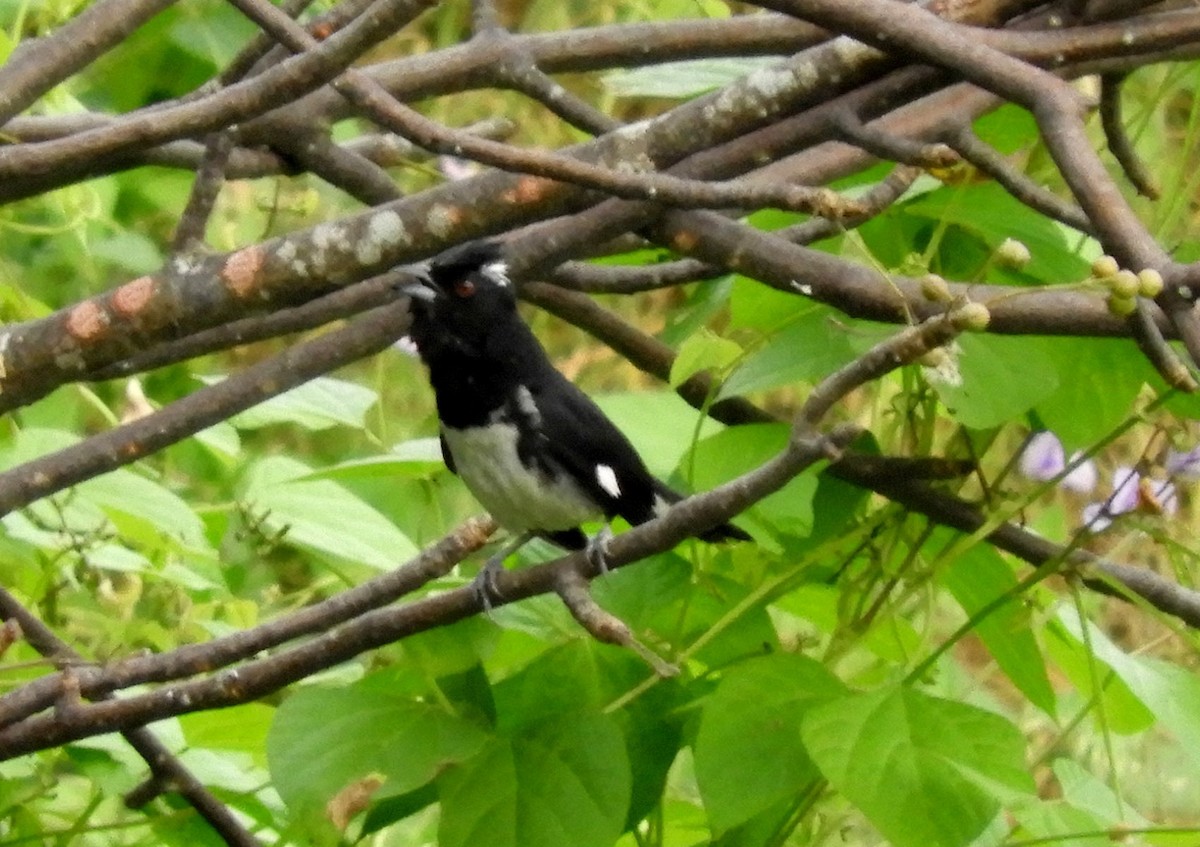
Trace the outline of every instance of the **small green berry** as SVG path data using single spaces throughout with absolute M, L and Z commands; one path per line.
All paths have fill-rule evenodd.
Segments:
M 923 366 L 930 368 L 938 368 L 947 363 L 949 359 L 949 355 L 944 348 L 938 347 L 930 350 L 918 358 L 918 363 Z
M 1150 298 L 1155 298 L 1163 291 L 1164 283 L 1161 273 L 1155 269 L 1151 268 L 1145 268 L 1137 275 L 1140 283 L 1140 294 L 1145 297 Z
M 935 302 L 948 302 L 952 299 L 952 295 L 945 279 L 937 274 L 929 273 L 920 277 L 920 284 L 922 295 L 928 300 Z
M 1120 269 L 1116 259 L 1109 255 L 1102 255 L 1093 262 L 1091 268 L 1091 272 L 1094 277 L 1098 279 L 1105 279 L 1114 276 Z
M 1138 276 L 1128 269 L 1122 269 L 1106 280 L 1114 296 L 1122 298 L 1132 298 L 1140 291 L 1141 285 Z
M 1133 297 L 1123 297 L 1114 292 L 1107 297 L 1107 305 L 1110 313 L 1119 317 L 1127 317 L 1135 312 L 1137 307 L 1137 300 Z
M 996 250 L 994 256 L 996 261 L 1000 266 L 1015 269 L 1021 269 L 1028 265 L 1031 260 L 1031 254 L 1026 244 L 1011 238 L 1006 238 Z
M 983 331 L 990 322 L 990 311 L 986 306 L 980 303 L 967 303 L 951 312 L 951 319 L 956 327 L 965 331 Z

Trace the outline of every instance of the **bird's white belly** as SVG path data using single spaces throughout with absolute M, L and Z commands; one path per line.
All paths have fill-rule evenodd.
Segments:
M 576 527 L 581 523 L 600 516 L 600 511 L 565 472 L 555 477 L 525 466 L 520 460 L 517 449 L 518 431 L 512 424 L 496 424 L 459 430 L 447 428 L 442 431 L 456 471 L 476 498 L 503 527 L 516 532 L 528 530 L 557 531 Z

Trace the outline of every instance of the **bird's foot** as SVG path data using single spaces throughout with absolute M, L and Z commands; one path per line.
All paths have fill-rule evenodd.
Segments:
M 507 549 L 501 551 L 487 560 L 472 582 L 471 587 L 485 613 L 490 614 L 494 603 L 502 601 L 503 597 L 497 584 L 497 577 L 503 569 L 503 562 L 508 553 Z
M 593 537 L 589 538 L 585 550 L 586 557 L 590 564 L 603 576 L 609 572 L 608 562 L 608 545 L 614 534 L 606 523 Z
M 487 560 L 471 584 L 472 589 L 485 613 L 490 614 L 494 604 L 504 599 L 497 583 L 497 577 L 503 570 L 503 564 L 507 557 L 518 550 L 533 537 L 529 533 L 521 533 Z

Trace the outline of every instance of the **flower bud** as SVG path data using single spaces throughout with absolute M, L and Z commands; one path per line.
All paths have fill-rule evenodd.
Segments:
M 1018 270 L 1028 265 L 1031 260 L 1031 254 L 1026 244 L 1011 238 L 1006 238 L 995 251 L 994 258 L 1000 266 Z

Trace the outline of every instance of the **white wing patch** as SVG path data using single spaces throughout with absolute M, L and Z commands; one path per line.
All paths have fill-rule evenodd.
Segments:
M 601 488 L 607 493 L 615 499 L 621 497 L 621 492 L 614 469 L 610 466 L 605 464 L 598 464 L 595 469 L 596 479 Z
M 510 280 L 508 274 L 508 266 L 506 262 L 498 261 L 484 265 L 481 269 L 481 273 L 493 282 L 499 286 L 506 287 L 510 285 Z
M 515 394 L 516 404 L 519 411 L 524 414 L 530 423 L 535 427 L 541 426 L 541 414 L 538 408 L 531 392 L 528 387 L 524 385 L 519 385 Z

